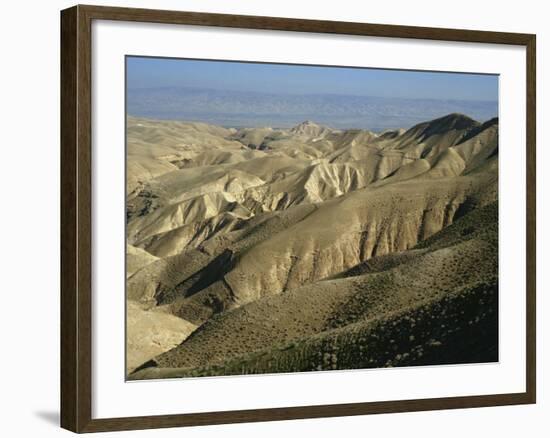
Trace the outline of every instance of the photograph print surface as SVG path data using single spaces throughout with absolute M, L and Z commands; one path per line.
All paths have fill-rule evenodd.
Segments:
M 498 362 L 498 84 L 497 75 L 142 57 L 128 56 L 126 62 L 126 373 L 129 380 L 278 373 Z

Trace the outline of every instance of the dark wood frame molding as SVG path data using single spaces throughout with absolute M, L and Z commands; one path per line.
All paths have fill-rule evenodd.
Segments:
M 536 253 L 535 240 L 536 201 L 535 197 L 536 171 L 536 36 L 527 34 L 325 21 L 267 17 L 88 6 L 80 5 L 61 11 L 61 427 L 76 432 L 90 432 L 265 421 L 479 407 L 536 403 Z M 91 229 L 91 179 L 92 173 L 91 158 L 91 20 L 112 20 L 306 32 L 501 44 L 525 46 L 527 55 L 527 87 L 526 91 L 527 113 L 527 251 L 526 391 L 522 393 L 328 405 L 137 417 L 92 419 L 92 352 Z

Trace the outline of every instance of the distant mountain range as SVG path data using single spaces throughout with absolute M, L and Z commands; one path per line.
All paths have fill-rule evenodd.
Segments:
M 379 131 L 386 129 L 408 128 L 422 121 L 434 118 L 442 114 L 455 113 L 467 114 L 477 120 L 486 120 L 498 115 L 498 101 L 439 100 L 433 99 L 414 99 L 328 94 L 314 94 L 304 95 L 214 90 L 210 89 L 182 88 L 167 87 L 163 88 L 129 89 L 127 93 L 127 113 L 132 116 L 169 120 L 195 120 L 230 127 L 252 127 L 267 126 L 284 128 L 293 126 L 308 118 L 334 128 L 358 128 Z

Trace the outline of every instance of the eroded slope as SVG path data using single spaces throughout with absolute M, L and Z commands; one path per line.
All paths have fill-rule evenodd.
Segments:
M 498 176 L 498 119 L 481 124 L 463 115 L 453 114 L 408 129 L 377 134 L 366 130 L 334 130 L 308 121 L 291 129 L 255 128 L 232 130 L 203 124 L 129 119 L 127 224 L 128 264 L 127 299 L 139 304 L 143 319 L 158 308 L 197 331 L 182 330 L 181 345 L 155 357 L 132 378 L 324 369 L 410 364 L 413 353 L 404 347 L 399 359 L 391 352 L 380 353 L 372 342 L 372 333 L 390 332 L 388 325 L 401 327 L 406 315 L 445 311 L 480 318 L 468 328 L 454 318 L 456 331 L 447 332 L 444 345 L 460 344 L 458 331 L 490 333 L 479 342 L 490 344 L 496 299 L 496 239 Z M 425 332 L 412 335 L 426 353 L 414 363 L 429 359 L 433 344 Z M 336 360 L 327 367 L 312 356 L 334 344 Z M 469 345 L 473 353 L 449 347 L 443 362 L 454 362 L 459 350 L 472 359 L 477 346 Z M 490 297 L 479 314 L 468 304 L 482 295 Z M 349 352 L 353 344 L 370 350 L 368 357 Z M 446 320 L 444 316 L 425 320 L 426 327 Z

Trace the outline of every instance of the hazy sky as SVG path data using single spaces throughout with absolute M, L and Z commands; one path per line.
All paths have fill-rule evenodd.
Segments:
M 127 88 L 183 87 L 207 88 L 221 90 L 266 92 L 292 94 L 334 94 L 407 98 L 477 100 L 498 101 L 498 76 L 461 73 L 442 73 L 356 68 L 301 66 L 280 64 L 260 64 L 240 62 L 204 61 L 134 57 L 127 57 Z

